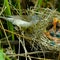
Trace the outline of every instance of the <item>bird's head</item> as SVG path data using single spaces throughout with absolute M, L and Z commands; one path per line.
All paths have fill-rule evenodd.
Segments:
M 35 14 L 35 15 L 32 16 L 31 24 L 32 22 L 32 24 L 36 24 L 41 20 L 39 16 Z
M 53 25 L 56 25 L 58 21 L 57 17 L 56 19 L 55 17 L 53 20 Z

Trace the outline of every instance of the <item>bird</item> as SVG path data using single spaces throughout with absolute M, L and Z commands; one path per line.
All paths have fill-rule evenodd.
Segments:
M 52 23 L 53 25 L 53 29 L 56 33 L 56 28 L 58 20 L 57 18 L 54 18 Z
M 45 29 L 49 30 L 45 33 L 47 37 L 51 40 L 53 40 L 56 44 L 60 39 L 60 21 L 56 18 L 55 17 L 51 23 L 52 24 Z M 48 29 L 48 27 L 49 27 L 49 28 Z
M 59 38 L 60 38 L 60 29 L 58 29 L 58 31 L 56 33 L 56 37 Z
M 29 16 L 31 17 L 31 21 L 28 22 L 27 20 L 25 21 L 22 19 L 21 19 L 19 15 L 15 15 L 17 16 L 12 16 L 6 17 L 0 16 L 0 19 L 3 19 L 10 22 L 14 25 L 19 26 L 17 27 L 28 28 L 33 25 L 38 23 L 40 19 L 37 15 Z
M 58 20 L 57 18 L 53 18 L 53 20 L 50 20 L 50 21 L 47 28 L 46 28 L 49 32 L 51 36 L 54 36 L 57 29 L 56 28 Z
M 60 22 L 58 19 L 59 18 L 53 18 L 53 20 L 50 20 L 48 24 L 48 27 L 46 29 L 48 30 L 52 28 L 53 28 L 54 31 L 56 31 L 56 27 L 58 22 Z
M 56 36 L 55 35 L 55 33 L 53 29 L 50 29 L 49 32 L 52 37 Z

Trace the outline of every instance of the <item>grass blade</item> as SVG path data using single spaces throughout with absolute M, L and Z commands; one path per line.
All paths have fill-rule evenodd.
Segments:
M 4 6 L 7 7 L 4 13 L 5 13 L 6 17 L 7 16 L 9 15 L 10 17 L 11 13 L 10 7 L 8 1 L 9 0 L 4 0 Z M 14 30 L 13 27 L 12 23 L 8 22 L 7 23 L 8 29 L 12 31 Z M 12 40 L 14 40 L 14 35 L 12 33 Z

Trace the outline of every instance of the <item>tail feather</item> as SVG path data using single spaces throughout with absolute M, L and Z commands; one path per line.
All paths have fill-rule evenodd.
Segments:
M 0 16 L 0 19 L 2 19 L 6 20 L 6 17 Z

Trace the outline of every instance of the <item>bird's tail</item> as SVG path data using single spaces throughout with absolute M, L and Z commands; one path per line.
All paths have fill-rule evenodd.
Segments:
M 0 16 L 0 19 L 7 20 L 5 21 L 10 21 L 11 23 L 12 18 L 11 18 Z
M 6 20 L 6 17 L 0 16 L 0 19 L 2 19 Z

